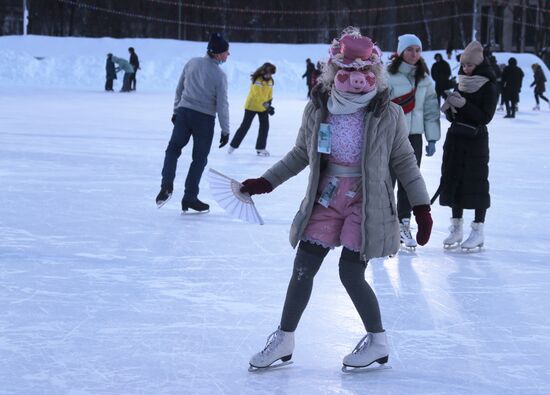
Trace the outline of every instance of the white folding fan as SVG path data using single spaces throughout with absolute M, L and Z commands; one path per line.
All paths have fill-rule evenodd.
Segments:
M 234 217 L 251 223 L 263 225 L 264 222 L 257 210 L 251 197 L 248 193 L 241 193 L 240 190 L 243 184 L 213 169 L 209 169 L 208 180 L 211 192 L 214 198 L 221 207 L 225 209 L 227 213 Z

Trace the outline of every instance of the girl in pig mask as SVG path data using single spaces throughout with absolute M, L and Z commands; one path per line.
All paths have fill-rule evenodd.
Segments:
M 251 195 L 268 193 L 309 166 L 309 174 L 307 192 L 293 221 L 290 232 L 290 244 L 298 247 L 278 329 L 269 336 L 265 348 L 250 359 L 251 370 L 276 366 L 289 362 L 294 349 L 294 333 L 310 298 L 314 278 L 328 252 L 336 247 L 343 246 L 339 261 L 339 276 L 360 317 L 366 332 L 353 351 L 343 359 L 344 369 L 365 367 L 375 362 L 382 364 L 388 362 L 388 348 L 377 297 L 365 279 L 365 271 L 369 259 L 397 254 L 400 243 L 399 226 L 392 186 L 391 169 L 407 189 L 418 225 L 417 241 L 422 245 L 428 243 L 432 225 L 428 194 L 411 146 L 408 141 L 408 131 L 404 115 L 399 106 L 389 101 L 386 73 L 381 62 L 381 50 L 367 37 L 361 35 L 359 29 L 351 27 L 345 30 L 339 39 L 335 39 L 329 47 L 329 59 L 320 76 L 320 83 L 311 91 L 311 98 L 304 110 L 302 121 L 294 147 L 259 178 L 244 180 L 241 191 Z

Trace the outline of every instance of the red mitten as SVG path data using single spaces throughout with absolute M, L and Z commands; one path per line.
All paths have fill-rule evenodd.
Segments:
M 431 233 L 433 222 L 430 212 L 430 205 L 422 205 L 413 207 L 413 211 L 418 227 L 416 238 L 417 243 L 422 246 L 426 244 L 429 240 Z
M 240 192 L 244 193 L 248 193 L 250 195 L 262 194 L 272 192 L 273 188 L 269 181 L 262 177 L 258 178 L 248 179 L 242 182 L 243 186 L 240 188 Z

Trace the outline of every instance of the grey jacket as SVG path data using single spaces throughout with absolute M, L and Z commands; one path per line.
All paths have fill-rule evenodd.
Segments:
M 370 103 L 365 117 L 365 136 L 362 153 L 362 189 L 363 197 L 362 240 L 361 255 L 364 260 L 392 255 L 398 251 L 400 243 L 399 228 L 395 200 L 390 173 L 392 167 L 400 181 L 404 186 L 412 206 L 425 205 L 430 203 L 425 184 L 418 167 L 413 150 L 408 139 L 409 132 L 406 120 L 401 107 L 389 101 L 388 92 L 384 91 L 378 94 Z M 326 105 L 328 93 L 318 86 L 312 91 L 312 100 L 306 105 L 303 115 L 302 122 L 295 145 L 283 158 L 269 169 L 263 175 L 275 188 L 304 169 L 309 164 L 310 170 L 306 194 L 292 224 L 290 234 L 290 243 L 294 248 L 298 244 L 309 221 L 315 201 L 321 174 L 322 158 L 317 151 L 319 125 L 326 120 L 328 113 Z
M 191 58 L 185 66 L 181 75 L 176 89 L 174 105 L 174 111 L 179 107 L 183 107 L 214 116 L 218 114 L 220 126 L 222 130 L 222 134 L 229 134 L 229 116 L 227 92 L 227 78 L 225 73 L 221 69 L 217 61 L 208 56 Z

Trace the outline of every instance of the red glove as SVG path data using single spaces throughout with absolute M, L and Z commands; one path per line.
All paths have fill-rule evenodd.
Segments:
M 426 244 L 429 240 L 432 228 L 433 222 L 430 212 L 430 205 L 422 205 L 413 207 L 413 211 L 418 227 L 416 238 L 417 243 L 422 246 Z
M 273 188 L 269 181 L 262 177 L 258 178 L 248 179 L 242 182 L 243 186 L 240 188 L 240 192 L 244 193 L 248 193 L 250 195 L 262 194 L 272 192 Z

